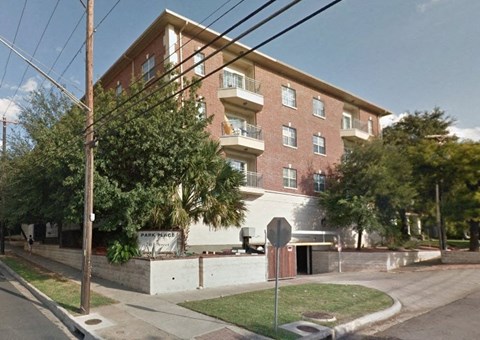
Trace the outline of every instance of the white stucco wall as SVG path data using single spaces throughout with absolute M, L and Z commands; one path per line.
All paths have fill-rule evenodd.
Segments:
M 151 261 L 150 286 L 150 294 L 154 294 L 183 291 L 194 290 L 198 287 L 199 268 L 198 270 L 198 258 L 193 258 L 189 259 L 182 259 Z
M 265 241 L 265 233 L 266 227 L 273 217 L 285 217 L 289 222 L 294 230 L 308 230 L 319 229 L 321 224 L 321 215 L 316 198 L 306 196 L 266 191 L 264 195 L 254 199 L 246 201 L 247 211 L 244 227 L 251 227 L 255 228 L 255 237 L 250 241 L 262 243 Z M 188 240 L 188 244 L 192 246 L 199 245 L 241 244 L 241 228 L 232 228 L 215 231 L 211 230 L 203 224 L 199 223 L 191 226 Z
M 227 285 L 254 283 L 266 281 L 266 256 L 247 256 L 214 257 L 203 259 L 203 287 L 217 287 Z

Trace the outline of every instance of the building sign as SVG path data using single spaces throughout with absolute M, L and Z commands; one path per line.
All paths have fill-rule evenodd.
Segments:
M 57 238 L 58 236 L 58 226 L 56 223 L 52 223 L 48 222 L 50 223 L 46 223 L 46 238 Z
M 138 237 L 138 244 L 140 251 L 143 255 L 154 256 L 160 253 L 178 253 L 179 249 L 178 244 L 180 240 L 181 232 L 179 231 L 141 231 L 137 233 Z

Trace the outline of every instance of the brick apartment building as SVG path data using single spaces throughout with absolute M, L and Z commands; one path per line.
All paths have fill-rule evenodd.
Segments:
M 246 172 L 246 186 L 242 188 L 248 210 L 245 225 L 253 235 L 251 242 L 265 243 L 266 224 L 275 216 L 285 217 L 296 230 L 322 230 L 322 216 L 314 194 L 325 189 L 325 174 L 353 144 L 365 141 L 371 136 L 380 134 L 379 118 L 391 113 L 378 106 L 259 52 L 253 52 L 203 80 L 200 91 L 202 111 L 208 116 L 215 115 L 209 128 L 213 137 L 219 139 L 226 157 L 232 166 Z M 209 29 L 201 30 L 201 26 L 166 9 L 108 70 L 101 79 L 103 86 L 121 91 L 131 83 L 132 77 L 143 76 L 146 82 L 162 70 L 162 62 L 166 59 L 168 63 L 179 64 L 191 54 L 196 56 L 183 64 L 182 69 L 186 69 L 228 43 L 230 39 L 222 38 L 201 52 L 196 52 L 220 35 Z M 232 228 L 219 231 L 211 231 L 204 225 L 191 226 L 188 242 L 192 249 L 217 250 L 230 246 L 239 246 L 242 242 L 242 229 Z M 226 49 L 199 65 L 187 75 L 201 77 L 243 53 L 250 48 L 235 42 Z

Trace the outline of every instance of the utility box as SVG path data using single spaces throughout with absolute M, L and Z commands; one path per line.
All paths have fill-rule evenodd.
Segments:
M 255 228 L 251 227 L 243 227 L 242 230 L 242 236 L 245 237 L 254 237 L 255 235 Z

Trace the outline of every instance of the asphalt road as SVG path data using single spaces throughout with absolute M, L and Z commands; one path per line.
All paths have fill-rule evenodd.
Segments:
M 0 339 L 5 340 L 53 339 L 51 340 L 76 339 L 65 327 L 61 322 L 57 319 L 46 309 L 24 288 L 17 282 L 12 280 L 8 275 L 0 270 Z
M 374 335 L 381 338 L 396 338 L 404 340 L 430 339 L 463 340 L 480 339 L 480 329 L 479 325 L 480 317 L 480 290 L 454 302 L 433 310 L 429 312 L 396 325 L 382 332 Z
M 388 273 L 371 273 L 368 277 L 361 273 L 355 274 L 345 274 L 348 284 L 357 283 L 379 289 L 398 299 L 402 305 L 402 309 L 399 314 L 387 320 L 379 322 L 346 337 L 347 340 L 422 340 L 426 339 L 447 340 L 480 339 L 480 265 L 447 265 L 435 264 L 431 265 L 419 264 Z

